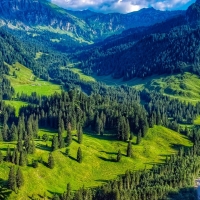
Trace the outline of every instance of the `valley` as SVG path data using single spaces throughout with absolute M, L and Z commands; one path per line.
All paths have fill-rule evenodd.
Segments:
M 182 199 L 195 200 L 197 196 L 194 186 L 195 178 L 199 177 L 200 167 L 200 59 L 199 43 L 200 31 L 200 4 L 198 0 L 186 10 L 160 11 L 153 8 L 146 8 L 126 14 L 114 13 L 99 13 L 88 10 L 74 11 L 61 8 L 45 0 L 23 0 L 6 1 L 2 0 L 0 4 L 0 160 L 0 199 L 15 200 L 25 199 L 80 200 L 146 200 L 150 199 L 159 200 L 177 200 Z

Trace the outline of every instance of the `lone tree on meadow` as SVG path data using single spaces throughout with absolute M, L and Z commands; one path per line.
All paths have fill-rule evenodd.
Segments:
M 79 146 L 77 153 L 77 160 L 80 164 L 82 161 L 82 151 L 80 147 Z

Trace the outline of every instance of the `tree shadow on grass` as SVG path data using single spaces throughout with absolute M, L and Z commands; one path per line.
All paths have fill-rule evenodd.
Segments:
M 73 157 L 69 155 L 68 157 L 72 160 L 76 161 L 77 163 L 77 161 L 78 160 Z
M 11 190 L 8 190 L 7 186 L 8 182 L 6 180 L 0 179 L 0 199 L 8 199 L 8 198 L 12 192 Z
M 116 139 L 116 135 L 107 134 L 101 135 L 96 134 L 92 133 L 83 133 L 90 137 L 102 140 L 111 141 L 119 141 Z
M 46 151 L 51 151 L 53 149 L 50 147 L 45 145 L 39 144 L 38 145 L 37 143 L 36 148 Z
M 55 195 L 56 195 L 60 196 L 62 193 L 55 192 L 48 190 L 47 190 L 50 194 Z
M 117 162 L 116 159 L 112 158 L 107 158 L 100 156 L 97 157 L 104 161 L 113 162 Z
M 117 155 L 117 152 L 111 152 L 103 151 L 103 150 L 99 152 L 106 153 L 108 155 Z
M 94 181 L 102 183 L 107 183 L 108 181 L 109 180 L 98 179 Z

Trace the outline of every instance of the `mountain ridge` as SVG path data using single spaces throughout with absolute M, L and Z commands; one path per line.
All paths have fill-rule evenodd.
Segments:
M 66 10 L 57 6 L 46 0 L 2 0 L 0 3 L 0 24 L 6 26 L 23 29 L 37 29 L 38 26 L 46 27 L 47 30 L 49 26 L 56 31 L 62 31 L 67 34 L 71 37 L 78 38 L 83 38 L 83 40 L 90 42 L 98 41 L 104 39 L 109 36 L 114 34 L 118 34 L 127 29 L 140 26 L 148 26 L 160 22 L 178 15 L 183 15 L 185 11 L 168 11 L 164 12 L 153 9 L 142 9 L 141 11 L 125 14 L 114 13 L 108 14 L 97 13 L 90 11 L 72 11 Z

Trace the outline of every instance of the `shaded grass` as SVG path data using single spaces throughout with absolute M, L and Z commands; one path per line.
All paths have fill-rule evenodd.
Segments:
M 29 69 L 17 62 L 17 63 L 12 66 L 9 66 L 10 70 L 10 75 L 6 77 L 11 81 L 11 83 L 15 90 L 15 92 L 20 94 L 22 93 L 30 95 L 31 93 L 35 92 L 39 95 L 50 95 L 56 92 L 61 92 L 61 88 L 60 85 L 57 85 L 41 79 L 36 79 L 34 82 L 34 77 L 35 77 L 31 70 Z M 17 75 L 17 77 L 16 79 L 13 75 L 12 77 L 14 70 Z M 20 69 L 20 71 L 19 71 L 16 69 Z
M 116 178 L 119 174 L 124 174 L 126 170 L 135 170 L 147 168 L 151 168 L 154 163 L 163 163 L 166 156 L 177 152 L 177 146 L 192 146 L 191 142 L 186 137 L 166 128 L 160 126 L 156 126 L 152 129 L 150 129 L 146 137 L 142 141 L 140 145 L 135 145 L 136 138 L 133 139 L 133 158 L 126 158 L 126 153 L 127 143 L 114 140 L 113 137 L 110 141 L 108 136 L 99 138 L 94 135 L 88 134 L 84 134 L 83 141 L 81 145 L 74 141 L 70 146 L 70 155 L 68 158 L 65 154 L 65 148 L 52 152 L 55 159 L 55 168 L 52 170 L 46 167 L 46 164 L 39 164 L 39 167 L 35 169 L 30 166 L 21 168 L 25 177 L 25 184 L 16 196 L 13 192 L 10 199 L 27 199 L 27 196 L 38 195 L 43 195 L 46 190 L 50 191 L 46 194 L 50 196 L 54 193 L 63 193 L 66 188 L 67 183 L 70 182 L 73 190 L 76 190 L 84 185 L 86 187 L 94 187 L 102 184 L 109 180 Z M 37 148 L 35 155 L 29 155 L 29 165 L 32 159 L 42 159 L 45 163 L 47 162 L 51 141 L 45 142 L 41 140 L 36 140 L 35 143 Z M 5 163 L 0 165 L 0 178 L 7 180 L 9 169 L 9 164 Z M 83 153 L 83 161 L 81 164 L 76 161 L 77 150 L 80 145 Z M 53 130 L 40 130 L 39 135 L 42 136 L 45 132 L 51 136 L 57 133 Z M 123 156 L 120 162 L 115 162 L 116 154 L 119 149 L 121 150 Z M 1 149 L 5 155 L 8 144 L 4 142 L 0 144 Z M 10 147 L 14 147 L 15 142 L 9 143 Z
M 81 80 L 87 82 L 96 82 L 95 78 L 93 78 L 92 76 L 84 75 L 86 74 L 82 73 L 82 70 L 77 68 L 71 68 L 69 69 L 75 73 L 79 74 Z

